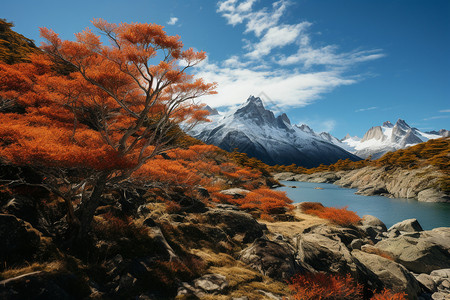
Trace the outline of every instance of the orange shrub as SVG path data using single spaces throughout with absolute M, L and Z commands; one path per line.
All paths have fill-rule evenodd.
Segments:
M 240 199 L 233 199 L 234 204 L 239 205 L 241 209 L 256 210 L 260 210 L 266 214 L 270 214 L 283 213 L 287 209 L 292 209 L 292 200 L 287 197 L 285 192 L 274 191 L 267 188 L 262 188 L 251 191 L 244 198 Z
M 376 294 L 370 299 L 375 300 L 406 300 L 407 298 L 405 293 L 395 293 L 387 289 L 385 289 L 380 293 Z
M 303 212 L 305 212 L 309 210 L 321 210 L 325 208 L 321 203 L 317 202 L 303 202 L 301 203 L 300 204 L 300 208 L 301 208 Z
M 361 219 L 355 212 L 347 210 L 347 206 L 342 208 L 326 207 L 319 203 L 315 202 L 305 202 L 300 205 L 304 213 L 308 214 L 315 215 L 321 218 L 330 220 L 331 222 L 342 226 L 346 226 L 353 225 L 359 222 Z
M 357 300 L 362 299 L 363 288 L 361 284 L 356 283 L 350 275 L 343 276 L 337 275 L 330 275 L 322 273 L 318 273 L 312 274 L 297 275 L 293 276 L 289 285 L 289 289 L 293 292 L 292 299 L 299 300 L 315 300 L 319 299 L 324 300 Z
M 264 213 L 263 212 L 260 216 L 260 219 L 265 220 L 263 221 L 274 222 L 274 218 L 268 214 Z

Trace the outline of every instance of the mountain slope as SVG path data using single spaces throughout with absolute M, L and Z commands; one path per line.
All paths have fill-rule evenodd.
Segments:
M 342 141 L 349 151 L 360 157 L 365 158 L 372 157 L 372 159 L 376 159 L 388 152 L 404 148 L 433 139 L 439 138 L 443 137 L 439 134 L 422 132 L 416 128 L 410 127 L 403 119 L 399 119 L 394 125 L 390 121 L 384 122 L 382 126 L 376 126 L 369 129 L 365 134 L 362 139 L 360 139 L 347 135 Z
M 200 124 L 189 134 L 209 144 L 214 144 L 227 151 L 231 151 L 236 148 L 240 151 L 257 158 L 268 164 L 278 164 L 289 165 L 294 163 L 301 166 L 310 167 L 333 163 L 340 159 L 360 160 L 359 158 L 319 136 L 306 126 L 299 127 L 292 124 L 285 113 L 277 117 L 270 111 L 265 108 L 260 98 L 250 96 L 246 102 L 236 110 L 224 115 L 214 115 L 210 117 L 213 122 Z

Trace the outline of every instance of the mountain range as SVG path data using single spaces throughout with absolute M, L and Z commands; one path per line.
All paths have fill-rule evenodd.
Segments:
M 433 139 L 440 138 L 444 136 L 449 136 L 449 131 L 444 129 L 443 129 L 438 132 L 422 132 L 416 128 L 409 126 L 403 119 L 398 119 L 394 125 L 389 121 L 384 122 L 381 126 L 376 126 L 369 129 L 365 134 L 362 139 L 348 135 L 343 139 L 341 141 L 343 148 L 362 158 L 371 157 L 373 160 L 379 158 L 387 152 L 394 151 Z
M 283 113 L 276 118 L 273 112 L 265 108 L 262 101 L 259 97 L 250 96 L 245 103 L 236 109 L 220 116 L 214 109 L 206 108 L 212 113 L 209 117 L 212 122 L 199 124 L 190 134 L 206 143 L 215 145 L 230 152 L 236 149 L 271 165 L 280 164 L 287 165 L 294 164 L 306 167 L 313 167 L 323 164 L 330 164 L 342 159 L 360 160 L 361 159 L 333 143 L 340 141 L 325 132 L 323 137 L 316 134 L 306 125 L 300 126 L 292 125 L 287 115 Z M 332 142 L 326 139 L 330 138 Z
M 376 159 L 388 152 L 408 147 L 428 140 L 450 135 L 450 131 L 443 129 L 437 131 L 423 132 L 407 124 L 404 120 L 400 119 L 394 124 L 388 121 L 384 122 L 382 126 L 376 126 L 369 129 L 362 138 L 348 135 L 341 140 L 326 132 L 317 133 L 306 124 L 298 125 L 292 125 L 287 115 L 283 113 L 276 117 L 273 112 L 265 108 L 262 100 L 258 97 L 250 96 L 245 103 L 236 109 L 222 115 L 215 109 L 208 106 L 206 108 L 210 113 L 209 118 L 211 122 L 202 123 L 189 132 L 193 136 L 209 144 L 213 144 L 225 150 L 230 151 L 236 149 L 271 165 L 287 165 L 294 164 L 306 167 L 313 167 L 323 164 L 330 164 L 342 159 L 358 160 L 362 158 L 369 158 Z

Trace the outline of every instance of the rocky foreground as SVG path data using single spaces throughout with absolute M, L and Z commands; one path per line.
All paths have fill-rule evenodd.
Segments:
M 106 299 L 169 299 L 282 299 L 290 294 L 285 281 L 296 273 L 323 272 L 330 274 L 349 274 L 366 287 L 368 300 L 371 291 L 387 288 L 396 292 L 406 292 L 409 299 L 450 299 L 450 228 L 438 228 L 424 232 L 417 220 L 406 220 L 388 228 L 374 216 L 364 216 L 358 226 L 340 227 L 314 216 L 303 214 L 298 207 L 285 216 L 283 221 L 268 222 L 254 219 L 250 214 L 237 210 L 236 206 L 219 204 L 215 207 L 205 207 L 196 212 L 177 214 L 158 214 L 156 207 L 151 214 L 140 209 L 145 217 L 139 230 L 152 240 L 141 252 L 139 246 L 131 237 L 124 236 L 115 240 L 98 239 L 97 246 L 117 254 L 96 258 L 96 267 L 85 265 L 75 259 L 61 267 L 62 262 L 42 264 L 40 268 L 25 268 L 21 270 L 10 270 L 8 278 L 0 282 L 0 299 L 76 299 L 83 298 Z M 10 264 L 21 261 L 45 259 L 54 247 L 51 239 L 46 238 L 29 223 L 9 214 L 0 214 L 1 259 L 7 258 Z M 191 269 L 181 272 L 172 270 L 181 261 Z M 161 278 L 172 287 L 172 291 L 161 291 Z M 186 263 L 187 251 L 190 256 L 190 264 Z M 171 271 L 162 271 L 172 265 Z
M 358 189 L 357 194 L 366 195 L 378 195 L 399 198 L 411 198 L 426 202 L 450 202 L 450 198 L 449 191 L 443 191 L 440 187 L 440 182 L 442 179 L 442 173 L 432 166 L 409 170 L 401 168 L 395 168 L 367 166 L 359 169 L 354 170 L 331 172 L 319 172 L 311 174 L 296 174 L 289 172 L 279 173 L 274 176 L 277 180 L 298 181 L 321 183 L 332 183 L 344 187 Z

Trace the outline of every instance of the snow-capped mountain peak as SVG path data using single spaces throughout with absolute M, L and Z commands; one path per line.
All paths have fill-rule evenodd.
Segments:
M 273 112 L 265 108 L 262 100 L 258 97 L 250 96 L 244 104 L 223 116 L 213 116 L 212 122 L 200 124 L 189 133 L 193 136 L 202 140 L 207 143 L 216 145 L 223 149 L 231 151 L 236 148 L 250 156 L 255 157 L 269 164 L 280 164 L 289 165 L 293 163 L 303 166 L 310 167 L 317 166 L 322 163 L 327 164 L 333 163 L 340 159 L 347 159 L 356 160 L 360 159 L 329 141 L 338 140 L 331 136 L 327 137 L 318 135 L 306 125 L 302 126 L 292 125 L 287 115 L 283 114 L 276 117 Z
M 426 133 L 422 132 L 416 128 L 413 128 L 407 124 L 405 120 L 398 119 L 395 125 L 388 121 L 384 122 L 382 126 L 376 126 L 369 129 L 360 141 L 354 138 L 348 137 L 344 138 L 341 142 L 347 145 L 349 150 L 360 157 L 365 158 L 370 156 L 375 159 L 390 151 L 394 151 L 432 139 L 443 137 L 441 135 Z

